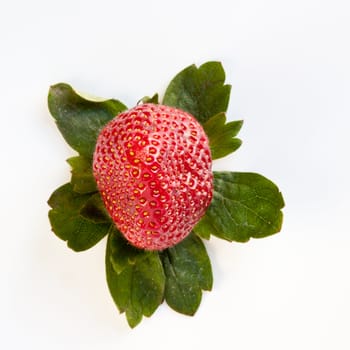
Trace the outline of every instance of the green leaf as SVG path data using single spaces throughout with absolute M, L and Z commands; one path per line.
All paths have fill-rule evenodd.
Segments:
M 82 156 L 77 156 L 67 159 L 67 161 L 72 168 L 71 173 L 72 173 L 71 182 L 74 191 L 82 194 L 89 193 L 97 191 L 96 183 L 92 171 L 92 160 Z
M 144 250 L 139 249 L 133 246 L 123 237 L 121 233 L 119 233 L 116 228 L 112 239 L 111 250 L 111 261 L 114 271 L 119 275 L 125 268 L 135 264 L 137 261 L 142 259 L 147 256 Z
M 216 159 L 224 157 L 238 149 L 242 143 L 240 139 L 233 137 L 237 135 L 242 126 L 243 121 L 235 121 L 226 123 L 226 117 L 225 113 L 219 113 L 208 120 L 203 126 L 204 130 L 208 137 L 211 151 L 212 159 Z
M 159 104 L 159 97 L 157 93 L 155 94 L 151 97 L 147 96 L 143 97 L 139 102 L 140 104 L 140 102 L 144 103 L 148 103 Z
M 284 206 L 283 198 L 277 186 L 272 182 L 266 178 L 258 174 L 252 173 L 226 172 L 214 172 L 214 194 L 213 199 L 202 220 L 195 226 L 194 231 L 202 237 L 207 238 L 212 234 L 220 238 L 230 241 L 246 242 L 251 238 L 261 238 L 271 235 L 280 231 L 283 217 L 281 210 Z
M 192 233 L 184 240 L 175 246 L 163 251 L 161 255 L 166 276 L 165 295 L 165 299 L 168 305 L 176 311 L 188 315 L 193 315 L 199 307 L 201 300 L 202 290 L 211 290 L 213 281 L 210 261 L 203 243 L 200 238 Z
M 48 100 L 48 104 L 50 112 L 56 121 L 58 128 L 69 145 L 80 154 L 88 158 L 92 158 L 98 134 L 103 126 L 121 112 L 127 108 L 124 104 L 117 100 L 112 99 L 103 101 L 96 101 L 88 100 L 79 95 L 67 84 L 61 83 L 51 87 L 49 91 Z
M 113 299 L 117 307 L 121 313 L 125 312 L 129 326 L 133 328 L 141 321 L 143 316 L 150 317 L 163 301 L 165 281 L 165 276 L 158 252 L 140 251 L 139 255 L 133 264 L 127 264 L 118 274 L 114 268 L 112 262 L 113 251 L 124 251 L 124 247 L 118 247 L 119 244 L 125 245 L 126 243 L 119 240 L 115 229 L 109 235 L 106 252 L 106 274 L 108 286 Z
M 112 220 L 108 213 L 106 208 L 101 197 L 100 193 L 95 193 L 88 199 L 80 211 L 80 215 L 84 217 L 86 219 L 95 223 L 112 223 Z
M 82 251 L 90 248 L 100 241 L 108 232 L 111 225 L 110 223 L 95 223 L 86 219 L 80 215 L 80 211 L 84 206 L 91 196 L 90 194 L 80 194 L 73 191 L 72 185 L 69 183 L 58 188 L 51 196 L 48 201 L 48 203 L 52 209 L 49 212 L 49 217 L 53 231 L 58 237 L 67 242 L 69 247 L 76 251 Z
M 214 115 L 227 110 L 231 89 L 231 85 L 224 85 L 225 77 L 225 72 L 220 62 L 207 62 L 198 68 L 194 65 L 189 66 L 179 73 L 170 83 L 164 95 L 163 104 L 179 108 L 188 112 L 197 118 L 199 122 L 203 124 Z

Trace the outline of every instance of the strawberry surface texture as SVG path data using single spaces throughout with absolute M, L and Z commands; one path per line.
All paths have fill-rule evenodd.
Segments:
M 168 106 L 145 103 L 120 114 L 108 123 L 101 131 L 98 137 L 93 159 L 93 172 L 99 190 L 105 205 L 113 221 L 128 241 L 135 247 L 148 250 L 163 250 L 180 242 L 188 235 L 204 214 L 212 199 L 213 193 L 213 185 L 212 162 L 208 139 L 202 127 L 196 119 L 187 112 Z

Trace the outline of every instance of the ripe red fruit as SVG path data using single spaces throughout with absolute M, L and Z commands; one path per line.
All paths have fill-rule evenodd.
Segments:
M 131 109 L 118 115 L 103 128 L 98 138 L 93 161 L 93 169 L 98 188 L 108 211 L 117 227 L 131 244 L 139 248 L 150 250 L 161 250 L 177 244 L 186 237 L 204 214 L 212 199 L 213 187 L 212 163 L 208 139 L 203 129 L 196 119 L 188 113 L 172 107 L 147 103 Z

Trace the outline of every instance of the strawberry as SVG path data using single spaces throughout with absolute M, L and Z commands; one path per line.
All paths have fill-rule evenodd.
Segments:
M 93 159 L 93 170 L 95 179 L 105 205 L 113 221 L 128 241 L 136 247 L 148 250 L 162 250 L 178 243 L 186 237 L 204 214 L 211 201 L 213 193 L 213 175 L 211 170 L 212 162 L 208 139 L 203 129 L 196 119 L 187 112 L 168 106 L 144 103 L 118 115 L 103 128 L 98 137 Z

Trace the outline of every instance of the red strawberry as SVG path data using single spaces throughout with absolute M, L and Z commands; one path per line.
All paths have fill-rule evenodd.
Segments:
M 131 109 L 118 115 L 104 127 L 98 138 L 93 161 L 94 176 L 106 207 L 117 227 L 131 244 L 139 248 L 150 250 L 161 250 L 177 244 L 186 237 L 204 214 L 212 199 L 213 187 L 212 162 L 207 136 L 198 121 L 188 113 L 172 107 L 147 103 Z

